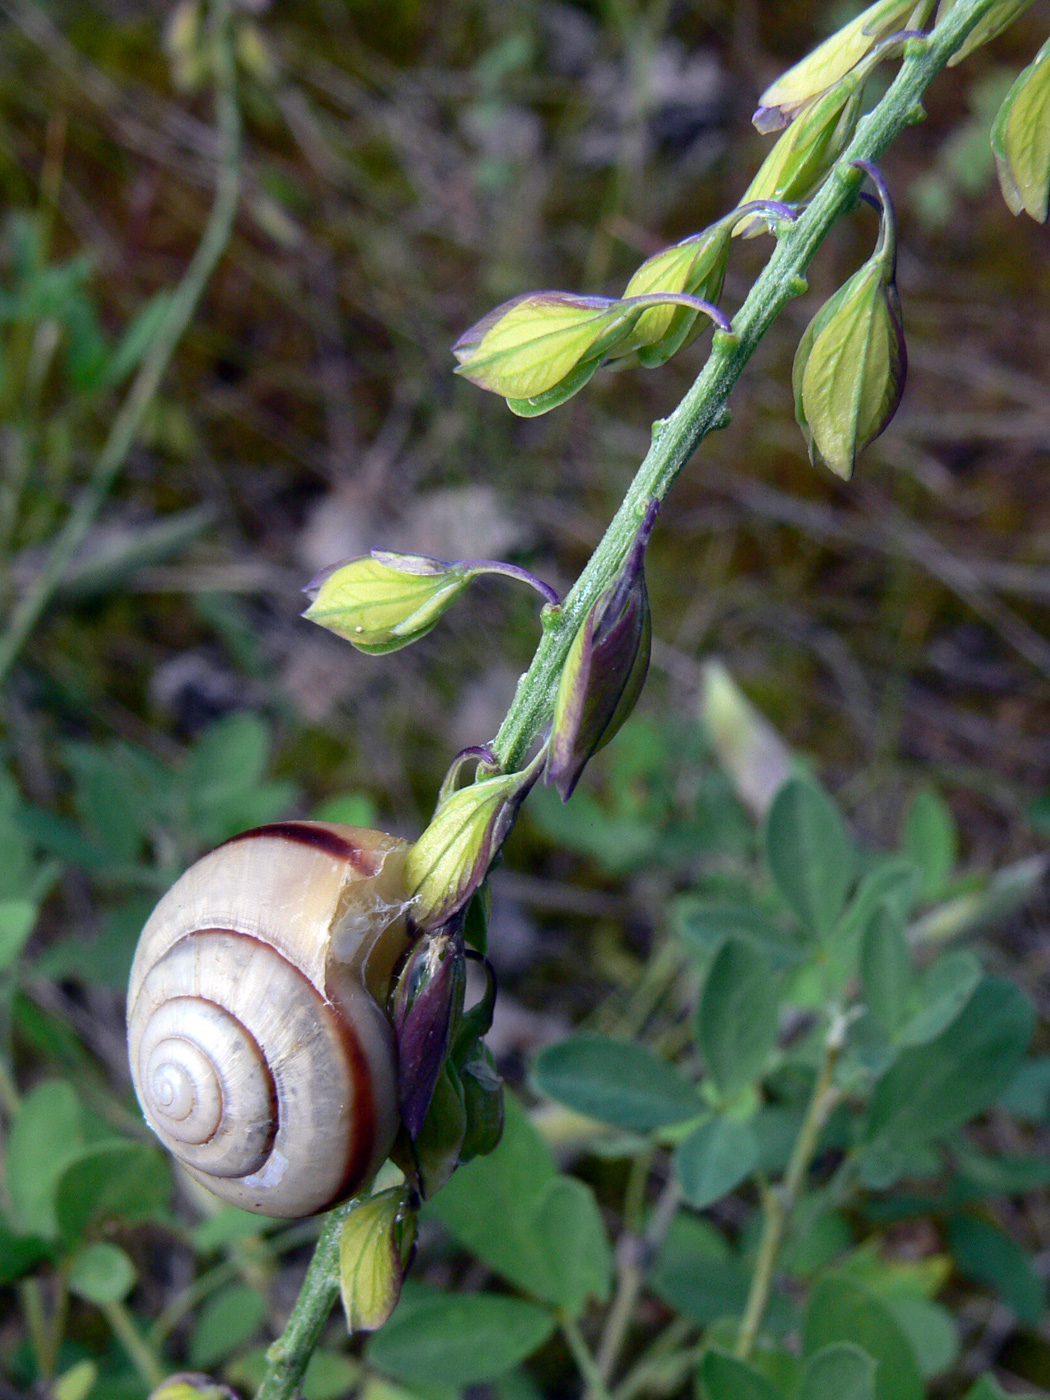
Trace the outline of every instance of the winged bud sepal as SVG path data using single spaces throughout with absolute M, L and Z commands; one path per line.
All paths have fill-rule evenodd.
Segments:
M 411 1188 L 403 1186 L 386 1190 L 356 1204 L 345 1217 L 339 1241 L 340 1288 L 349 1333 L 377 1330 L 388 1320 L 398 1301 L 406 1272 L 413 1254 L 416 1235 L 416 1216 Z
M 485 777 L 465 787 L 443 792 L 431 822 L 406 857 L 405 874 L 413 922 L 422 930 L 434 930 L 445 924 L 464 907 L 481 884 L 512 826 L 521 805 L 541 772 L 543 753 L 521 772 Z
M 549 744 L 545 781 L 556 788 L 563 801 L 568 801 L 589 758 L 614 736 L 633 709 L 647 674 L 651 645 L 651 618 L 644 574 L 644 553 L 655 521 L 659 504 L 652 500 L 618 579 L 603 592 L 586 616 L 573 641 L 559 683 Z
M 371 554 L 338 563 L 321 572 L 304 590 L 312 600 L 303 616 L 348 640 L 357 650 L 375 655 L 394 651 L 425 636 L 469 584 L 476 571 L 465 565 L 416 555 L 374 550 Z
M 934 0 L 877 0 L 776 80 L 762 95 L 752 120 L 757 130 L 765 134 L 780 130 L 792 120 L 805 105 L 827 91 L 860 63 L 880 41 L 900 29 L 913 29 L 925 23 Z
M 1050 214 L 1050 39 L 1039 50 L 1032 63 L 1019 74 L 1001 105 L 991 131 L 991 144 L 1003 197 L 1011 211 L 1016 215 L 1026 212 L 1039 223 L 1046 223 Z
M 885 429 L 899 406 L 906 375 L 907 359 L 900 305 L 895 283 L 895 229 L 889 195 L 875 168 L 863 163 L 881 193 L 882 225 L 878 244 L 870 259 L 825 303 L 804 332 L 794 359 L 793 378 L 796 417 L 805 435 L 812 461 L 819 456 L 834 473 L 847 480 L 852 476 L 857 455 Z

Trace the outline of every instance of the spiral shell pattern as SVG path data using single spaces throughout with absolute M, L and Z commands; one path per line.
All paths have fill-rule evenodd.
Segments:
M 389 1150 L 396 1127 L 396 1069 L 391 1030 L 382 1009 L 392 969 L 406 942 L 400 874 L 406 847 L 394 837 L 333 824 L 281 823 L 238 836 L 191 867 L 162 899 L 143 931 L 132 969 L 128 1001 L 129 1052 L 134 1086 L 148 1123 L 190 1174 L 228 1202 L 275 1217 L 310 1215 L 351 1193 L 373 1174 Z

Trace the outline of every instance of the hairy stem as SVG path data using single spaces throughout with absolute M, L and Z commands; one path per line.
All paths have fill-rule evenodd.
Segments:
M 833 1083 L 834 1070 L 842 1048 L 846 1024 L 844 1018 L 836 1013 L 827 1037 L 821 1066 L 782 1184 L 763 1193 L 764 1227 L 735 1351 L 739 1358 L 746 1359 L 751 1353 L 767 1307 L 773 1283 L 776 1265 L 790 1219 L 804 1185 L 823 1129 L 840 1096 Z
M 238 206 L 241 180 L 241 123 L 236 97 L 230 0 L 212 0 L 210 21 L 213 41 L 219 162 L 213 206 L 199 244 L 168 305 L 167 312 L 147 350 L 139 370 L 113 422 L 88 484 L 79 496 L 54 541 L 38 575 L 14 607 L 0 641 L 0 679 L 2 683 L 63 578 L 72 559 L 105 502 L 132 447 L 177 346 L 195 314 L 208 281 L 228 243 Z
M 863 174 L 851 162 L 876 160 L 907 125 L 921 118 L 923 94 L 971 30 L 997 0 L 960 0 L 929 39 L 910 43 L 899 74 L 878 106 L 861 122 L 855 138 L 803 215 L 787 229 L 733 322 L 732 333 L 717 332 L 706 365 L 676 410 L 654 426 L 652 445 L 609 528 L 559 612 L 547 614 L 543 637 L 492 748 L 504 770 L 519 768 L 550 719 L 562 669 L 573 638 L 591 606 L 618 573 L 653 500 L 663 500 L 693 452 L 708 433 L 728 421 L 727 399 L 748 360 L 785 304 L 805 290 L 804 272 L 837 218 L 854 204 Z M 329 1215 L 300 1294 L 282 1337 L 269 1349 L 269 1369 L 255 1400 L 291 1400 L 339 1292 L 338 1237 L 348 1205 Z M 828 1054 L 783 1186 L 778 1209 L 767 1217 L 767 1229 L 741 1332 L 738 1354 L 748 1355 L 765 1310 L 785 1227 L 808 1170 L 820 1131 L 833 1104 L 831 1078 L 838 1051 L 829 1035 Z M 607 1383 L 573 1319 L 563 1315 L 558 1320 L 593 1400 L 609 1400 Z M 606 1349 L 606 1364 L 613 1364 L 637 1297 L 632 1277 L 624 1276 L 615 1332 Z M 630 1377 L 626 1393 L 636 1393 Z
M 863 174 L 851 164 L 858 160 L 875 161 L 907 125 L 921 119 L 923 93 L 995 0 L 960 0 L 928 39 L 909 43 L 900 71 L 878 106 L 861 121 L 854 139 L 801 217 L 781 232 L 776 248 L 733 321 L 732 334 L 716 331 L 711 352 L 698 378 L 671 415 L 653 425 L 652 444 L 612 522 L 557 616 L 549 624 L 492 747 L 505 770 L 518 768 L 551 719 L 560 676 L 573 639 L 595 600 L 615 577 L 637 533 L 650 499 L 663 500 L 704 436 L 728 422 L 728 395 L 774 320 L 790 300 L 806 290 L 805 271 L 836 220 L 854 204 Z
M 283 1333 L 267 1350 L 267 1370 L 254 1400 L 289 1400 L 298 1390 L 303 1376 L 340 1290 L 339 1250 L 342 1227 L 348 1213 L 357 1202 L 356 1197 L 334 1209 L 326 1218 L 298 1297 Z

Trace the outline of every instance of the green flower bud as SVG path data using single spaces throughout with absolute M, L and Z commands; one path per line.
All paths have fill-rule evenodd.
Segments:
M 955 66 L 976 49 L 990 41 L 1015 21 L 1031 4 L 1033 0 L 999 0 L 982 17 L 970 32 L 962 46 L 948 61 L 948 66 Z M 953 8 L 956 0 L 940 0 L 935 23 L 940 24 Z
M 891 205 L 879 174 L 866 163 L 857 162 L 874 178 L 881 195 L 882 224 L 879 242 L 871 258 L 828 300 L 804 332 L 796 353 L 793 370 L 796 417 L 807 439 L 812 461 L 819 455 L 833 472 L 847 480 L 851 477 L 857 454 L 883 431 L 895 413 L 904 387 L 907 359 L 899 299 L 895 286 L 896 239 Z
M 342 1227 L 339 1249 L 340 1287 L 349 1333 L 376 1330 L 388 1320 L 398 1301 L 407 1267 L 410 1262 L 416 1235 L 416 1214 L 409 1207 L 410 1193 L 407 1187 L 395 1187 L 364 1200 L 349 1212 Z
M 535 400 L 562 385 L 570 375 L 574 376 L 569 392 L 574 393 L 593 375 L 608 349 L 626 332 L 641 313 L 624 307 L 620 301 L 545 290 L 520 296 L 494 309 L 461 337 L 452 348 L 459 363 L 456 372 L 481 387 L 513 401 Z
M 728 320 L 714 306 L 694 296 L 676 291 L 664 291 L 617 300 L 546 290 L 521 296 L 496 308 L 463 335 L 452 349 L 460 363 L 456 371 L 482 388 L 503 395 L 512 411 L 522 417 L 538 416 L 561 404 L 581 389 L 607 358 L 613 355 L 649 308 L 669 303 L 686 308 L 693 316 L 702 311 L 726 331 L 732 329 Z
M 780 130 L 790 122 L 806 104 L 831 88 L 866 58 L 878 42 L 899 29 L 913 29 L 924 24 L 934 0 L 877 0 L 786 72 L 763 93 L 752 121 L 756 128 L 764 134 Z
M 1050 214 L 1050 39 L 1039 51 L 1032 63 L 1019 74 L 1001 106 L 991 131 L 991 144 L 1003 197 L 1015 216 L 1027 211 L 1037 222 L 1046 223 Z
M 766 214 L 770 220 L 792 220 L 795 212 L 783 204 L 762 204 L 735 209 L 705 230 L 663 250 L 646 260 L 633 275 L 624 292 L 624 300 L 642 296 L 685 294 L 714 304 L 721 293 L 729 252 L 731 230 L 735 224 L 756 214 Z M 619 358 L 633 353 L 645 368 L 659 367 L 675 354 L 697 330 L 698 311 L 688 306 L 668 302 L 643 311 L 633 328 L 609 353 L 608 358 Z
M 425 636 L 468 585 L 475 572 L 468 567 L 422 556 L 375 551 L 370 555 L 344 561 L 321 572 L 304 590 L 313 600 L 303 616 L 342 637 L 365 654 L 378 655 L 396 650 Z
M 406 857 L 405 876 L 413 921 L 423 930 L 440 928 L 462 909 L 481 884 L 510 829 L 520 807 L 539 774 L 541 765 L 538 759 L 522 772 L 487 777 L 444 795 L 430 823 Z
M 773 199 L 795 202 L 805 199 L 817 188 L 851 140 L 861 113 L 861 82 L 855 69 L 829 91 L 805 108 L 772 148 L 747 190 L 744 201 Z M 759 221 L 755 220 L 737 226 L 735 233 L 750 237 L 762 230 Z
M 647 675 L 651 644 L 651 618 L 644 575 L 644 554 L 659 506 L 652 502 L 617 581 L 604 591 L 588 613 L 574 639 L 561 676 L 553 717 L 545 781 L 556 787 L 563 801 L 568 800 L 591 756 L 612 739 L 632 711 Z

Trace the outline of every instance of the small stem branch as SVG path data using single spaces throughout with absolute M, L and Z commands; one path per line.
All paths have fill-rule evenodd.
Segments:
M 330 1313 L 340 1293 L 339 1248 L 342 1227 L 348 1213 L 356 1202 L 355 1198 L 335 1208 L 326 1218 L 297 1300 L 281 1337 L 271 1345 L 267 1352 L 268 1368 L 254 1400 L 290 1400 L 295 1394 Z
M 615 577 L 642 522 L 649 499 L 663 500 L 705 435 L 728 423 L 727 399 L 750 358 L 784 306 L 807 288 L 803 274 L 836 220 L 853 205 L 862 173 L 851 166 L 857 160 L 875 161 L 908 124 L 920 119 L 924 92 L 995 0 L 960 0 L 924 43 L 908 47 L 899 73 L 878 106 L 861 121 L 855 137 L 803 214 L 782 232 L 776 248 L 733 321 L 732 334 L 716 332 L 712 350 L 701 373 L 672 415 L 654 424 L 652 444 L 605 535 L 565 601 L 560 617 L 547 629 L 493 745 L 501 766 L 509 772 L 519 765 L 550 721 L 559 679 L 573 639 L 594 601 Z
M 490 560 L 464 560 L 457 562 L 462 566 L 486 574 L 497 574 L 511 578 L 526 584 L 544 597 L 547 604 L 554 608 L 560 607 L 561 599 L 556 590 L 522 567 L 504 561 Z
M 214 203 L 198 247 L 170 301 L 166 315 L 150 345 L 136 377 L 114 420 L 88 483 L 73 506 L 52 545 L 39 574 L 15 606 L 0 641 L 0 679 L 2 683 L 63 578 L 70 563 L 107 498 L 134 443 L 179 342 L 195 314 L 209 280 L 229 241 L 240 195 L 241 125 L 236 97 L 230 0 L 212 0 L 211 13 L 215 75 L 219 162 Z
M 598 1349 L 596 1360 L 598 1372 L 605 1384 L 609 1382 L 624 1345 L 644 1281 L 645 1272 L 655 1251 L 662 1242 L 681 1201 L 681 1192 L 673 1175 L 665 1185 L 644 1232 L 640 1236 L 627 1231 L 620 1237 L 617 1247 L 617 1286 Z M 588 1390 L 588 1400 L 597 1400 L 592 1390 Z
M 151 1389 L 159 1386 L 165 1377 L 167 1368 L 139 1332 L 135 1323 L 124 1304 L 115 1300 L 100 1305 L 114 1334 L 118 1339 L 145 1385 Z
M 769 1301 L 776 1265 L 790 1219 L 802 1190 L 823 1129 L 832 1110 L 839 1101 L 840 1095 L 833 1083 L 834 1072 L 843 1044 L 845 1021 L 836 1013 L 827 1037 L 821 1066 L 782 1184 L 763 1193 L 764 1227 L 735 1351 L 738 1358 L 746 1359 L 751 1353 Z
M 611 1400 L 605 1381 L 599 1370 L 596 1362 L 576 1322 L 569 1314 L 562 1312 L 559 1316 L 559 1324 L 578 1368 L 585 1381 L 585 1395 L 593 1400 Z

